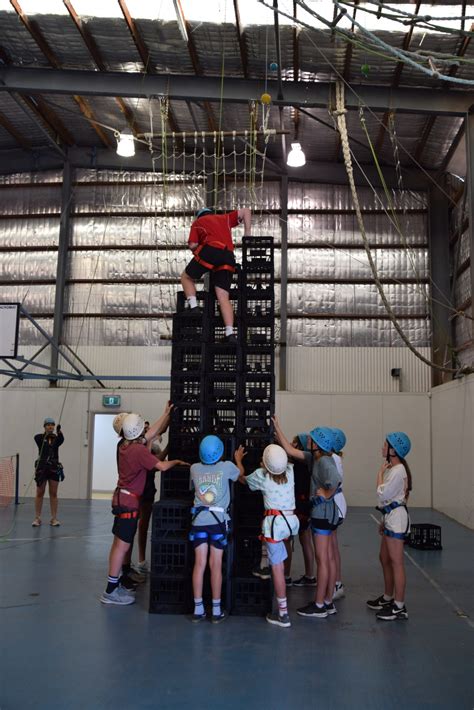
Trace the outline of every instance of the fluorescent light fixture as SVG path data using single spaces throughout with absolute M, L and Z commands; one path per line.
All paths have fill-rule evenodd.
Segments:
M 116 152 L 119 156 L 124 157 L 131 157 L 135 155 L 134 137 L 129 129 L 124 129 L 119 135 L 117 139 L 117 147 Z
M 291 167 L 300 167 L 306 164 L 306 160 L 305 155 L 301 147 L 300 143 L 291 143 L 291 149 L 287 157 L 287 165 Z
M 180 32 L 185 42 L 188 43 L 189 40 L 184 16 L 180 1 L 181 0 L 173 0 L 173 2 L 175 9 L 178 26 Z

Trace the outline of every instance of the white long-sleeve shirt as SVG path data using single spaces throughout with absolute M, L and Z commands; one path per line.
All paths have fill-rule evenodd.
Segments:
M 401 503 L 405 503 L 407 483 L 407 475 L 405 467 L 401 464 L 397 464 L 385 470 L 383 477 L 383 483 L 377 487 L 377 493 L 379 505 L 384 506 L 395 501 Z

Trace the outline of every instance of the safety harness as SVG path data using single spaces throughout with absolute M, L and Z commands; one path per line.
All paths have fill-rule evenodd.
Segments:
M 112 503 L 112 512 L 115 517 L 122 519 L 136 519 L 139 515 L 139 509 L 130 510 L 125 508 L 130 508 L 131 506 L 121 504 L 120 497 L 122 493 L 137 500 L 137 507 L 140 499 L 138 495 L 125 489 L 117 487 L 114 492 Z
M 286 517 L 285 513 L 288 515 L 292 515 L 296 512 L 293 510 L 286 510 L 286 511 L 274 509 L 267 509 L 264 513 L 265 517 L 274 516 L 271 525 L 271 533 L 270 537 L 267 537 L 262 534 L 259 537 L 260 540 L 272 543 L 276 543 L 282 541 L 273 539 L 275 521 L 277 517 L 282 516 L 289 530 L 289 537 L 293 536 L 292 529 Z M 287 538 L 283 538 L 286 540 Z
M 191 524 L 194 525 L 197 518 L 201 512 L 210 512 L 223 532 L 209 534 L 207 530 L 199 531 L 191 531 L 189 534 L 189 539 L 191 542 L 195 540 L 206 540 L 208 539 L 219 542 L 225 547 L 227 544 L 227 526 L 225 521 L 221 521 L 215 513 L 224 513 L 228 512 L 224 508 L 216 506 L 197 506 L 191 508 L 192 519 Z
M 196 261 L 202 266 L 210 270 L 215 272 L 227 270 L 233 273 L 236 271 L 235 266 L 227 264 L 217 266 L 207 262 L 199 256 L 200 253 L 205 246 L 209 246 L 217 249 L 224 250 L 228 250 L 225 244 L 221 242 L 217 241 L 214 241 L 199 245 L 196 249 L 193 250 L 193 256 Z
M 384 515 L 388 514 L 393 510 L 399 507 L 403 507 L 407 512 L 408 516 L 408 510 L 406 504 L 394 501 L 389 504 L 385 506 L 376 506 L 376 509 Z M 410 525 L 409 517 L 407 517 L 407 526 L 405 532 L 401 533 L 397 533 L 387 529 L 384 526 L 383 533 L 385 536 L 390 537 L 397 539 L 405 540 L 409 529 Z
M 335 497 L 338 493 L 342 492 L 342 486 L 339 484 L 332 495 L 326 498 L 327 497 L 320 495 L 310 497 L 310 501 L 313 506 L 317 506 L 325 503 L 334 502 L 332 521 L 328 521 L 331 525 L 335 525 L 339 519 L 340 515 L 336 511 L 341 512 L 339 508 L 335 502 Z M 327 535 L 331 534 L 332 530 L 321 529 L 317 529 L 318 534 Z

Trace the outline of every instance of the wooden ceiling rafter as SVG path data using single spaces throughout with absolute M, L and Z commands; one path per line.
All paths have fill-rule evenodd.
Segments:
M 384 114 L 377 139 L 375 143 L 375 150 L 378 154 L 383 147 L 391 111 L 386 111 Z M 396 66 L 392 82 L 392 88 L 396 88 L 399 86 L 404 66 L 404 62 L 399 61 Z M 402 50 L 406 51 L 409 49 L 414 31 L 415 25 L 413 24 L 405 35 L 402 46 Z M 419 12 L 421 4 L 421 0 L 416 0 L 416 4 L 414 13 L 415 17 Z
M 46 40 L 37 24 L 32 20 L 28 16 L 22 9 L 18 0 L 9 0 L 11 4 L 25 28 L 33 39 L 45 57 L 52 66 L 57 69 L 62 69 L 61 64 Z M 102 127 L 98 125 L 92 109 L 87 101 L 82 96 L 73 96 L 74 99 L 83 114 L 91 123 L 93 128 L 106 148 L 111 146 L 112 142 Z
M 20 147 L 27 149 L 31 149 L 32 145 L 30 141 L 19 131 L 18 131 L 4 114 L 0 111 L 0 125 L 13 137 Z
M 187 39 L 187 46 L 192 65 L 196 76 L 203 77 L 204 73 L 201 66 L 192 33 L 192 29 L 182 10 L 180 0 L 177 0 L 186 29 Z M 211 131 L 218 131 L 218 126 L 211 104 L 207 101 L 203 101 L 203 106 L 207 115 L 208 123 L 208 129 Z
M 415 153 L 415 160 L 420 161 L 433 128 L 436 122 L 436 116 L 430 116 L 425 123 L 421 137 L 417 145 Z M 464 36 L 461 40 L 456 56 L 461 57 L 466 53 L 471 41 L 471 36 Z M 456 75 L 460 65 L 453 65 L 450 69 L 447 75 L 453 77 Z M 472 24 L 469 31 L 474 32 L 474 24 Z M 446 82 L 446 89 L 450 88 L 449 82 Z M 467 6 L 463 1 L 463 9 Z M 463 14 L 465 13 L 465 8 Z
M 142 63 L 144 67 L 144 74 L 156 74 L 155 68 L 152 64 L 149 50 L 134 19 L 131 15 L 129 9 L 125 0 L 118 0 L 119 5 L 123 15 L 125 22 L 133 40 Z M 181 131 L 170 101 L 168 107 L 168 111 L 167 118 L 170 131 L 180 135 Z M 180 137 L 177 142 L 183 149 L 184 143 Z
M 32 117 L 29 119 L 34 123 L 40 121 L 40 125 L 50 132 L 51 136 L 54 141 L 60 140 L 64 145 L 69 146 L 74 145 L 74 139 L 55 112 L 46 103 L 42 98 L 36 95 L 14 95 L 10 92 L 12 99 L 24 109 L 23 104 L 33 113 L 36 118 Z M 13 62 L 11 58 L 4 48 L 0 47 L 0 59 L 2 63 L 8 66 L 12 66 Z
M 75 10 L 71 0 L 63 0 L 63 3 L 68 11 L 70 17 L 81 37 L 92 59 L 100 71 L 109 71 L 102 57 L 97 44 L 89 29 Z M 130 129 L 135 136 L 140 132 L 135 119 L 133 112 L 121 97 L 115 97 L 116 102 L 124 116 L 127 123 Z

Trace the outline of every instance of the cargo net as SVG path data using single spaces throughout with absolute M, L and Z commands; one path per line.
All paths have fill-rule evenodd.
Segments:
M 0 537 L 7 535 L 10 531 L 13 524 L 15 511 L 16 479 L 16 456 L 0 457 Z

